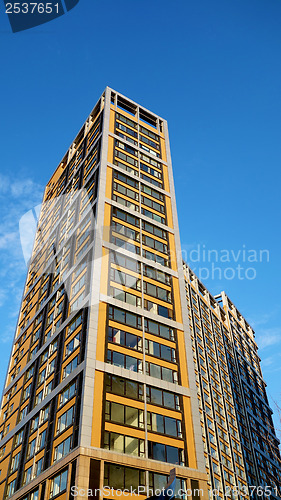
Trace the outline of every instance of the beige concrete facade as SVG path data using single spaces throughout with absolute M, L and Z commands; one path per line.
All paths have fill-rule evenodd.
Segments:
M 27 279 L 2 405 L 2 428 L 3 472 L 0 479 L 0 488 L 5 498 L 24 498 L 28 500 L 68 499 L 72 487 L 76 486 L 79 500 L 87 489 L 113 486 L 110 498 L 115 498 L 117 486 L 139 477 L 144 488 L 164 483 L 170 469 L 175 465 L 179 482 L 184 488 L 200 487 L 206 496 L 207 480 L 199 417 L 182 267 L 180 242 L 167 125 L 166 121 L 111 89 L 107 88 L 47 185 L 35 245 Z M 18 464 L 18 470 L 13 472 L 14 463 Z

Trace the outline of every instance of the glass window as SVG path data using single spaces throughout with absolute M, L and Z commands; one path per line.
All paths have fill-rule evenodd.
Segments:
M 44 422 L 48 420 L 49 416 L 50 409 L 50 405 L 46 406 L 45 408 L 41 410 L 40 415 L 40 424 L 42 424 Z
M 151 430 L 155 431 L 153 432 L 164 433 L 164 419 L 163 415 L 156 414 L 154 413 L 150 413 L 150 424 Z
M 122 379 L 118 377 L 112 375 L 112 376 L 106 374 L 106 377 L 111 377 L 111 380 L 107 382 L 110 383 L 110 388 L 114 394 L 121 395 L 125 395 L 125 379 Z
M 146 373 L 151 376 L 170 382 L 174 383 L 178 383 L 178 379 L 177 372 L 167 368 L 155 364 L 153 363 L 147 362 L 145 363 L 146 369 Z
M 151 387 L 147 387 L 149 402 L 159 405 L 161 405 L 163 404 L 162 395 L 162 390 Z
M 176 361 L 175 350 L 170 347 L 146 339 L 145 342 L 145 347 L 146 353 L 160 358 L 165 360 L 174 362 Z
M 106 401 L 106 411 L 105 409 L 106 420 L 135 427 L 144 428 L 144 411 L 133 407 L 127 406 L 117 403 Z
M 7 498 L 11 497 L 14 494 L 15 490 L 16 483 L 16 479 L 13 480 L 13 481 L 9 483 L 7 487 L 6 498 Z
M 161 367 L 158 365 L 151 363 L 150 364 L 150 376 L 158 378 L 161 378 Z
M 39 373 L 38 378 L 37 384 L 38 388 L 45 380 L 46 374 L 46 368 L 45 368 Z
M 76 381 L 75 381 L 65 388 L 63 392 L 61 393 L 60 402 L 60 406 L 61 406 L 71 399 L 75 394 L 76 392 Z
M 166 461 L 165 452 L 165 445 L 163 444 L 152 442 L 150 442 L 151 447 L 149 457 L 150 458 L 164 462 Z
M 179 451 L 177 448 L 170 446 L 167 445 L 166 447 L 167 457 L 167 462 L 177 464 L 175 463 L 179 463 Z
M 136 358 L 130 356 L 126 356 L 126 368 L 132 371 L 138 372 L 139 371 L 139 367 L 140 361 Z
M 105 380 L 106 388 L 107 392 L 111 392 L 118 395 L 125 395 L 130 398 L 136 399 L 143 400 L 143 385 L 139 383 L 131 381 L 128 379 L 124 379 L 120 377 L 108 374 L 105 374 Z
M 44 458 L 42 458 L 35 463 L 35 467 L 34 474 L 36 478 L 39 474 L 40 474 L 43 469 L 43 462 Z
M 109 309 L 109 318 L 121 323 L 140 329 L 141 327 L 141 317 L 138 316 L 132 313 L 130 313 L 119 308 L 110 306 Z
M 35 438 L 28 444 L 27 453 L 27 458 L 29 458 L 33 456 L 35 452 L 35 448 L 36 438 Z
M 108 351 L 108 354 L 111 355 L 112 355 L 112 364 L 116 365 L 117 366 L 125 368 L 125 357 L 122 353 L 116 352 Z
M 66 346 L 65 351 L 65 355 L 66 357 L 70 355 L 73 351 L 79 347 L 80 343 L 80 334 L 77 334 Z
M 64 456 L 70 451 L 71 447 L 71 436 L 69 436 L 69 437 L 54 448 L 54 462 L 61 459 Z
M 144 322 L 145 331 L 153 334 L 158 335 L 164 338 L 172 340 L 175 340 L 175 337 L 174 330 L 168 326 L 151 320 L 145 319 Z
M 67 329 L 67 334 L 68 336 L 76 330 L 82 323 L 82 312 L 80 312 L 71 322 L 68 328 Z
M 148 441 L 148 456 L 153 459 L 175 464 L 184 465 L 184 451 L 175 447 L 154 442 Z
M 136 427 L 143 428 L 144 426 L 144 413 L 142 410 L 135 408 L 127 406 L 126 408 L 125 406 L 125 421 L 126 425 L 130 425 Z
M 142 373 L 142 364 L 141 360 L 138 359 L 131 356 L 128 356 L 121 353 L 109 350 L 108 349 L 107 356 L 107 362 L 123 368 L 126 368 L 128 370 L 137 372 Z
M 104 432 L 104 448 L 107 449 L 113 450 L 120 453 L 126 453 L 134 455 L 144 457 L 144 440 L 122 435 L 116 433 L 112 433 Z
M 22 443 L 23 435 L 23 430 L 19 431 L 15 436 L 15 440 L 14 445 L 15 447 Z
M 11 463 L 10 472 L 14 472 L 18 467 L 19 464 L 20 452 L 18 453 L 17 454 L 13 456 Z
M 115 489 L 123 489 L 125 488 L 130 490 L 131 486 L 134 489 L 145 485 L 145 472 L 141 470 L 136 469 L 119 465 L 105 463 L 104 471 L 104 484 L 111 487 Z
M 113 403 L 107 402 L 108 410 L 108 418 L 105 419 L 107 420 L 111 420 L 118 423 L 124 424 L 125 422 L 125 417 L 124 406 L 116 403 Z
M 32 466 L 28 468 L 28 469 L 24 471 L 23 480 L 23 485 L 25 485 L 29 483 L 31 481 L 32 477 Z
M 66 490 L 67 482 L 68 471 L 66 470 L 61 473 L 55 476 L 51 481 L 50 494 L 50 498 L 52 498 L 62 492 Z
M 73 406 L 69 409 L 58 418 L 57 425 L 57 434 L 64 431 L 67 428 L 73 423 L 74 411 L 74 406 Z
M 108 330 L 108 341 L 114 343 L 128 347 L 133 349 L 142 350 L 142 338 L 135 335 L 116 328 L 109 327 Z
M 39 490 L 37 487 L 37 489 L 31 492 L 26 496 L 25 496 L 23 500 L 39 500 Z
M 110 435 L 110 449 L 112 449 L 118 452 L 124 453 L 124 436 L 118 434 L 112 433 Z
M 110 464 L 106 465 L 105 466 L 105 476 L 106 478 L 106 473 L 109 475 L 110 479 L 106 480 L 105 478 L 105 485 L 115 489 L 123 489 L 124 487 L 124 472 L 123 467 L 117 466 Z M 106 470 L 107 466 L 110 470 L 110 475 Z
M 165 417 L 164 422 L 165 420 L 165 433 L 169 435 L 178 437 L 179 435 L 178 429 L 180 422 L 173 418 L 169 417 Z
M 126 453 L 137 456 L 139 455 L 139 440 L 135 438 L 129 436 L 125 436 L 125 453 Z
M 72 361 L 65 366 L 63 372 L 63 379 L 70 375 L 74 369 L 78 366 L 78 356 L 76 356 L 76 357 L 72 359 Z
M 165 407 L 174 408 L 175 406 L 175 396 L 176 398 L 179 396 L 176 396 L 173 394 L 166 391 L 163 391 L 164 401 L 164 405 Z
M 139 390 L 141 389 L 143 392 L 143 388 L 142 384 L 128 380 L 126 380 L 126 394 L 127 396 L 132 398 L 139 399 L 140 397 L 140 392 L 143 393 Z M 141 399 L 143 399 L 142 397 Z
M 47 429 L 45 429 L 40 435 L 39 433 L 38 444 L 38 450 L 43 448 L 45 445 L 46 441 Z

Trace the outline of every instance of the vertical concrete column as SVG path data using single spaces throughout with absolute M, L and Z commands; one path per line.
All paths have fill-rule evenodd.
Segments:
M 76 474 L 75 481 L 75 485 L 78 489 L 78 494 L 75 498 L 77 499 L 75 500 L 85 500 L 85 498 L 88 498 L 87 493 L 89 486 L 90 464 L 90 457 L 83 455 L 79 455 L 77 459 Z M 84 490 L 85 494 L 83 496 L 83 492 Z
M 89 315 L 85 359 L 85 364 L 84 381 L 81 410 L 80 439 L 80 446 L 87 447 L 91 445 L 93 410 L 96 357 L 96 352 L 98 328 L 99 303 L 101 276 L 102 252 L 102 244 L 104 217 L 107 160 L 108 148 L 108 137 L 110 109 L 110 91 L 107 87 L 105 93 L 104 110 L 100 161 L 99 174 L 99 188 L 97 206 L 97 211 L 95 229 L 95 241 L 93 251 L 93 257 L 91 273 Z

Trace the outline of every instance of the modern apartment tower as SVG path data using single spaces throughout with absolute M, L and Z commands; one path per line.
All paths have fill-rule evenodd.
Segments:
M 176 467 L 177 488 L 188 491 L 182 498 L 232 498 L 268 498 L 266 486 L 270 488 L 271 498 L 280 498 L 280 456 L 252 329 L 224 293 L 214 299 L 182 260 L 167 124 L 165 120 L 107 87 L 97 104 L 47 184 L 41 209 L 2 400 L 0 423 L 0 498 L 16 500 L 66 500 L 87 498 L 116 500 L 128 496 L 144 499 L 154 490 L 164 486 L 171 468 Z M 34 220 L 32 210 L 22 223 L 22 230 Z
M 239 431 L 245 464 L 248 484 L 252 486 L 259 485 L 261 489 L 255 493 L 257 498 L 268 498 L 269 488 L 271 492 L 271 498 L 281 498 L 281 463 L 279 447 L 279 441 L 276 436 L 272 418 L 272 411 L 269 404 L 266 392 L 266 385 L 263 379 L 260 364 L 260 359 L 257 353 L 258 349 L 255 339 L 255 335 L 253 330 L 224 292 L 215 298 L 221 305 L 226 313 L 229 331 L 228 338 L 225 338 L 225 342 L 228 366 L 237 417 Z
M 281 459 L 272 418 L 272 411 L 269 406 L 266 391 L 266 385 L 262 377 L 254 331 L 223 291 L 219 296 L 213 297 L 188 266 L 184 263 L 187 301 L 194 359 L 200 416 L 206 463 L 209 481 L 209 485 L 212 490 L 219 489 L 226 496 L 238 491 L 249 492 L 249 498 L 255 499 L 280 498 L 281 490 Z
M 178 483 L 183 488 L 201 489 L 207 499 L 207 480 L 187 313 L 183 271 L 167 125 L 166 121 L 112 90 L 107 88 L 46 186 L 24 293 L 2 401 L 1 428 L 0 497 L 29 500 L 70 499 L 75 485 L 78 499 L 83 498 L 83 492 L 108 486 L 114 488 L 108 498 L 117 498 L 116 488 L 163 487 L 172 467 L 176 467 Z M 140 498 L 148 497 L 144 490 Z

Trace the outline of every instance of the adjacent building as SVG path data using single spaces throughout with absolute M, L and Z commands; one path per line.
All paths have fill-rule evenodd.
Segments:
M 163 487 L 172 467 L 176 467 L 177 490 L 187 491 L 183 498 L 235 496 L 235 487 L 240 496 L 261 498 L 264 492 L 248 491 L 249 486 L 269 486 L 273 498 L 277 498 L 280 481 L 280 456 L 252 329 L 225 295 L 213 298 L 182 260 L 167 124 L 165 120 L 107 87 L 46 186 L 20 310 L 2 401 L 0 423 L 0 496 L 5 499 L 36 500 L 68 500 L 72 498 L 120 498 L 120 490 L 133 488 L 128 496 L 145 499 L 152 490 Z M 34 217 L 32 211 L 26 215 L 26 223 Z
M 189 315 L 200 414 L 209 486 L 212 490 L 219 489 L 225 496 L 233 494 L 237 498 L 234 493 L 240 491 L 244 494 L 248 492 L 250 498 L 280 498 L 281 486 L 281 464 L 279 448 L 279 442 L 276 437 L 272 417 L 272 411 L 269 406 L 266 391 L 266 385 L 263 379 L 253 330 L 223 291 L 219 296 L 213 297 L 188 266 L 184 263 L 187 303 Z

